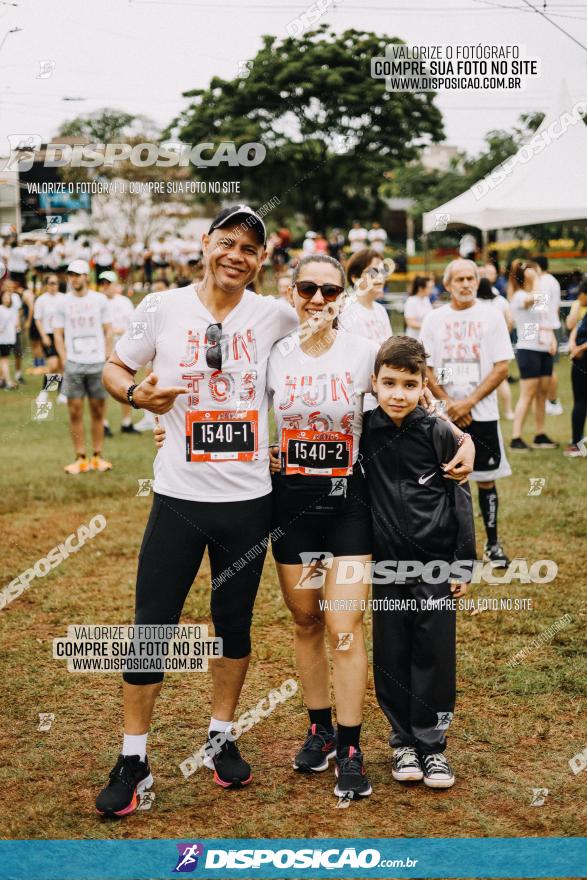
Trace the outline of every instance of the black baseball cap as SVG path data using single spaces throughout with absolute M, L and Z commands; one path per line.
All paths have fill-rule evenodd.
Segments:
M 260 216 L 248 205 L 242 204 L 226 208 L 219 212 L 212 222 L 209 229 L 209 235 L 216 229 L 237 225 L 238 218 L 242 218 L 247 227 L 254 229 L 261 244 L 265 245 L 267 236 L 265 226 Z

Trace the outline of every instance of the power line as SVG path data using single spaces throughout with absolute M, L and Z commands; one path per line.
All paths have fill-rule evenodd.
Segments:
M 523 0 L 527 7 L 544 18 L 548 22 L 560 31 L 586 52 L 587 52 L 587 47 L 578 40 L 571 34 L 554 21 L 541 10 L 534 6 L 527 0 Z

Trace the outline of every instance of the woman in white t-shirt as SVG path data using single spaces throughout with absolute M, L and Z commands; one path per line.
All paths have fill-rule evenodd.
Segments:
M 422 323 L 427 314 L 432 310 L 431 296 L 434 290 L 434 281 L 430 278 L 423 276 L 416 276 L 413 281 L 411 291 L 404 305 L 404 317 L 406 328 L 406 335 L 415 338 L 419 338 Z
M 385 275 L 382 269 L 384 262 L 382 256 L 372 249 L 365 249 L 353 255 L 347 265 L 346 273 L 347 281 L 357 295 L 353 302 L 345 306 L 340 315 L 340 326 L 346 331 L 376 342 L 379 346 L 393 334 L 388 315 L 384 306 L 376 300 L 383 296 L 385 280 Z
M 535 412 L 536 434 L 531 447 L 541 449 L 559 446 L 544 433 L 545 407 L 557 344 L 553 330 L 548 325 L 548 306 L 545 295 L 541 293 L 536 263 L 518 261 L 513 262 L 510 276 L 513 293 L 510 304 L 517 331 L 517 342 L 516 357 L 520 373 L 520 396 L 514 412 L 514 421 L 510 449 L 526 453 L 530 448 L 521 437 L 524 422 L 532 402 L 536 400 Z
M 274 517 L 272 525 L 272 547 L 284 599 L 294 618 L 296 660 L 309 717 L 308 735 L 294 761 L 294 770 L 310 773 L 328 769 L 328 760 L 336 755 L 337 796 L 351 790 L 354 796 L 368 796 L 371 792 L 359 745 L 368 667 L 362 621 L 369 590 L 368 577 L 362 578 L 371 559 L 371 520 L 364 473 L 357 463 L 364 396 L 370 389 L 370 380 L 378 345 L 352 335 L 337 326 L 337 300 L 344 291 L 345 276 L 341 264 L 327 255 L 309 255 L 301 260 L 294 273 L 288 295 L 300 321 L 300 331 L 281 340 L 274 346 L 268 362 L 267 387 L 273 406 L 279 446 L 272 454 Z M 332 647 L 337 733 L 333 729 L 330 702 L 330 681 L 325 635 Z M 351 580 L 346 575 L 352 563 L 362 573 Z
M 503 315 L 510 334 L 513 326 L 513 320 L 510 307 L 506 298 L 500 295 L 487 278 L 481 277 L 477 291 L 477 298 L 489 303 L 499 310 Z M 512 400 L 511 389 L 507 378 L 505 378 L 498 387 L 498 398 L 504 412 L 504 417 L 511 422 L 514 418 L 514 414 Z
M 18 387 L 12 380 L 10 374 L 9 358 L 16 341 L 16 330 L 12 305 L 12 294 L 9 288 L 5 286 L 0 295 L 0 381 L 3 388 L 7 390 L 13 390 Z

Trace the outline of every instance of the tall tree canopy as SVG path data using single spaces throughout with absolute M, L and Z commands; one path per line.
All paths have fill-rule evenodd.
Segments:
M 386 45 L 399 39 L 351 29 L 337 36 L 325 25 L 296 39 L 265 36 L 260 51 L 233 80 L 214 77 L 207 89 L 194 89 L 184 94 L 194 100 L 172 124 L 167 133 L 191 144 L 232 141 L 239 147 L 248 142 L 261 142 L 268 150 L 264 162 L 256 167 L 236 167 L 225 164 L 193 171 L 208 181 L 240 179 L 242 197 L 258 205 L 276 195 L 281 199 L 284 213 L 301 212 L 314 228 L 348 221 L 350 212 L 366 219 L 376 208 L 384 172 L 416 158 L 423 144 L 443 140 L 442 116 L 433 103 L 433 94 L 394 93 L 386 91 L 384 80 L 370 77 L 371 58 L 385 54 Z

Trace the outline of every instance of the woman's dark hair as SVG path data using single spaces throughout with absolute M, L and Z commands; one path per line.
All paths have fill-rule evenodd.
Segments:
M 301 259 L 293 270 L 292 279 L 292 285 L 294 284 L 299 276 L 301 269 L 310 264 L 315 263 L 327 263 L 333 266 L 339 271 L 341 278 L 341 285 L 345 287 L 345 275 L 343 267 L 336 259 L 325 254 L 319 254 L 309 254 Z
M 426 287 L 428 283 L 431 279 L 427 277 L 417 275 L 413 280 L 409 296 L 417 295 L 418 291 Z
M 577 296 L 581 294 L 587 294 L 587 274 L 583 276 L 583 279 L 580 284 L 578 289 Z
M 369 248 L 359 251 L 352 256 L 349 261 L 346 268 L 346 276 L 348 284 L 351 285 L 362 276 L 363 272 L 368 268 L 373 259 L 383 260 L 381 253 Z
M 492 286 L 489 281 L 485 278 L 481 278 L 477 290 L 477 298 L 485 300 L 493 300 L 495 295 L 493 291 Z

